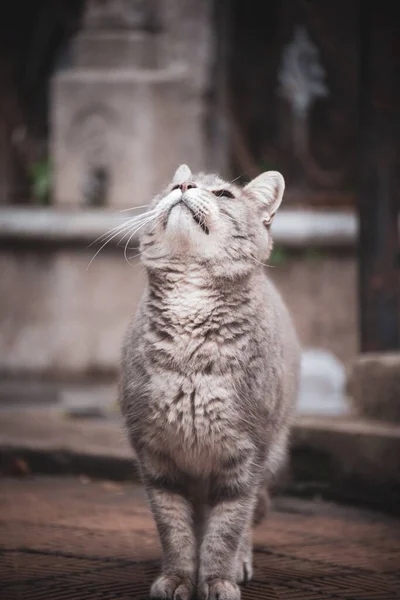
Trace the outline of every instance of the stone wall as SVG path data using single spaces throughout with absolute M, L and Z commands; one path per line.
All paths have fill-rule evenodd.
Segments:
M 144 204 L 167 183 L 178 164 L 186 161 L 195 171 L 207 167 L 207 155 L 205 125 L 207 114 L 207 94 L 212 47 L 211 2 L 183 2 L 124 0 L 90 0 L 87 4 L 82 29 L 73 43 L 73 65 L 54 77 L 52 92 L 52 130 L 51 143 L 54 166 L 54 198 L 57 205 L 75 207 L 96 205 L 122 208 Z
M 139 266 L 129 267 L 124 261 L 121 253 L 105 253 L 86 270 L 94 251 L 77 251 L 73 249 L 60 249 L 53 252 L 24 250 L 15 251 L 2 250 L 0 254 L 0 271 L 2 275 L 0 302 L 1 323 L 0 328 L 0 372 L 30 372 L 36 374 L 67 375 L 78 376 L 98 372 L 115 371 L 125 328 L 137 305 L 143 286 L 143 274 Z
M 0 250 L 0 271 L 2 275 L 0 301 L 0 373 L 29 373 L 40 375 L 86 376 L 91 373 L 114 373 L 117 367 L 122 339 L 126 327 L 136 308 L 146 278 L 138 262 L 131 268 L 123 259 L 122 250 L 105 251 L 85 270 L 95 251 L 62 248 L 27 250 L 21 248 L 16 251 L 4 249 Z M 356 277 L 355 259 L 330 256 L 320 261 L 289 257 L 283 265 L 269 269 L 268 274 L 276 282 L 291 310 L 302 342 L 306 346 L 326 348 L 348 364 L 357 352 Z
M 72 44 L 72 65 L 55 76 L 52 87 L 51 152 L 54 165 L 54 206 L 44 214 L 18 216 L 0 230 L 3 235 L 13 234 L 0 249 L 1 292 L 0 297 L 0 372 L 75 376 L 116 371 L 124 330 L 137 305 L 144 283 L 144 276 L 138 264 L 132 269 L 124 262 L 122 252 L 107 248 L 87 267 L 95 251 L 88 248 L 87 231 L 92 242 L 97 236 L 89 226 L 95 212 L 105 217 L 101 234 L 114 224 L 118 209 L 146 204 L 169 180 L 179 163 L 187 162 L 194 171 L 204 168 L 220 171 L 228 153 L 228 145 L 221 143 L 221 152 L 216 151 L 218 136 L 214 137 L 212 153 L 205 123 L 209 116 L 209 100 L 216 49 L 211 0 L 87 0 L 82 27 Z M 356 268 L 350 251 L 344 258 L 333 253 L 317 261 L 292 254 L 281 264 L 269 270 L 292 311 L 302 341 L 305 346 L 326 348 L 346 363 L 356 354 Z M 285 245 L 293 247 L 327 243 L 339 247 L 353 248 L 357 221 L 347 215 L 294 214 L 276 220 L 276 234 Z

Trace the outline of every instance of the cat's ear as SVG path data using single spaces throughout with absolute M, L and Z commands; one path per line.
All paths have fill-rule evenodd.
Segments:
M 269 219 L 271 220 L 281 204 L 285 187 L 285 182 L 283 177 L 279 172 L 273 171 L 269 171 L 261 174 L 246 185 L 244 189 L 249 192 L 253 197 L 264 205 L 268 213 Z
M 185 164 L 181 164 L 178 168 L 175 173 L 173 179 L 173 183 L 182 183 L 191 179 L 192 175 L 190 168 Z

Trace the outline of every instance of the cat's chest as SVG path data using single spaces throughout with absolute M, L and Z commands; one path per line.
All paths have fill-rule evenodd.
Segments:
M 233 305 L 228 306 L 221 296 L 212 291 L 185 284 L 184 288 L 165 293 L 159 306 L 152 305 L 153 310 L 148 312 L 149 318 L 145 334 L 145 355 L 150 384 L 151 419 L 149 425 L 153 432 L 156 428 L 155 439 L 162 439 L 162 443 L 176 451 L 184 450 L 188 456 L 192 453 L 208 454 L 234 444 L 240 432 L 238 381 L 242 381 L 241 371 L 251 334 L 248 323 Z
M 199 387 L 184 392 L 176 390 L 171 394 L 166 395 L 165 400 L 161 400 L 155 410 L 155 420 L 158 424 L 157 444 L 161 444 L 163 449 L 172 459 L 179 469 L 197 475 L 204 475 L 212 472 L 225 456 L 230 456 L 244 436 L 239 427 L 235 427 L 234 405 L 225 397 L 219 397 L 211 392 L 207 393 Z
M 235 425 L 237 421 L 237 407 L 235 403 L 234 390 L 228 381 L 220 376 L 212 376 L 196 375 L 189 377 L 176 374 L 162 374 L 152 379 L 152 401 L 153 423 L 157 423 L 161 435 L 168 441 L 189 446 L 208 446 L 226 441 L 231 437 L 235 436 Z
M 254 342 L 252 322 L 245 313 L 249 310 L 247 305 L 241 309 L 233 308 L 207 290 L 191 289 L 180 296 L 176 291 L 169 297 L 164 298 L 163 306 L 150 312 L 145 333 L 145 351 L 148 364 L 151 364 L 154 371 L 171 371 L 193 377 L 197 374 L 211 375 L 223 373 L 226 381 L 232 372 L 232 365 L 244 364 L 250 342 Z M 196 392 L 197 401 L 188 403 L 192 408 L 196 405 L 199 409 L 208 403 L 209 392 L 205 389 L 209 381 L 205 380 L 202 386 L 204 393 Z

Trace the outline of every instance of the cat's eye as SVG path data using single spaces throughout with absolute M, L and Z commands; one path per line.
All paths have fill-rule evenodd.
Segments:
M 229 190 L 221 189 L 223 190 L 213 190 L 212 193 L 219 198 L 224 197 L 232 199 L 235 197 Z

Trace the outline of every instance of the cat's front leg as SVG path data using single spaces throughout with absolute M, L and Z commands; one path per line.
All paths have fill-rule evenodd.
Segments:
M 163 552 L 162 573 L 155 581 L 151 588 L 151 598 L 167 600 L 190 600 L 194 594 L 196 574 L 196 543 L 193 520 L 193 508 L 189 500 L 176 489 L 176 483 L 164 476 L 159 478 L 144 478 L 150 505 L 157 527 L 161 542 Z
M 236 582 L 238 574 L 238 560 L 242 543 L 245 539 L 251 523 L 255 501 L 253 495 L 233 493 L 230 498 L 230 491 L 227 487 L 227 495 L 223 491 L 219 494 L 220 498 L 211 509 L 205 535 L 200 549 L 199 596 L 201 600 L 240 600 L 240 589 Z

